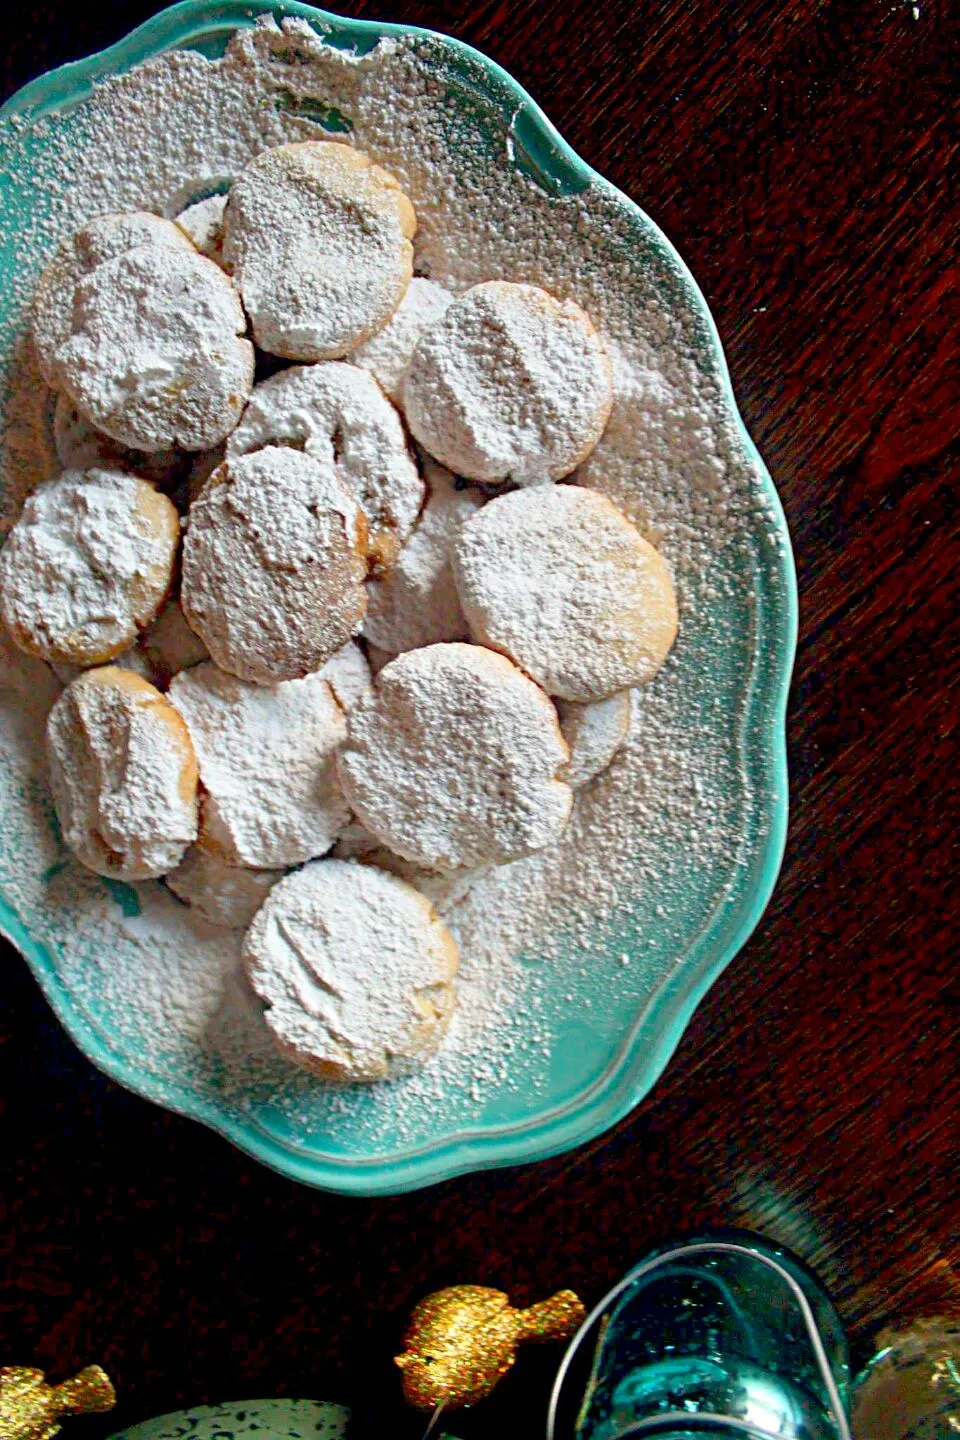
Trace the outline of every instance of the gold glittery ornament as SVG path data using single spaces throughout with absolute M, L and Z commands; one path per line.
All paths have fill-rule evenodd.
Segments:
M 526 1340 L 557 1340 L 569 1338 L 585 1319 L 585 1308 L 573 1291 L 565 1290 L 528 1309 L 518 1310 L 511 1306 L 507 1294 L 487 1287 L 464 1285 L 441 1290 L 426 1297 L 414 1308 L 404 1338 L 405 1352 L 394 1360 L 403 1372 L 403 1394 L 408 1403 L 421 1410 L 452 1409 L 473 1405 L 487 1396 L 515 1362 L 517 1345 Z
M 47 1383 L 43 1371 L 30 1367 L 10 1366 L 0 1368 L 0 1440 L 50 1440 L 61 1428 L 58 1422 L 63 1415 L 109 1410 L 115 1403 L 115 1392 L 107 1374 L 98 1366 L 87 1367 L 72 1378 L 56 1386 Z

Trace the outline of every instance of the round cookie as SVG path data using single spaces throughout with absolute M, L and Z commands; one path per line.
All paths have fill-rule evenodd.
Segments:
M 175 216 L 174 222 L 200 253 L 224 269 L 223 249 L 225 214 L 228 198 L 227 194 L 216 194 L 194 203 Z
M 83 277 L 105 261 L 144 245 L 163 245 L 189 252 L 195 250 L 192 242 L 174 223 L 148 212 L 132 212 L 96 216 L 62 244 L 39 278 L 32 305 L 31 328 L 42 372 L 48 383 L 56 387 L 56 353 L 72 332 L 76 288 Z
M 287 867 L 326 853 L 351 818 L 337 778 L 336 753 L 346 734 L 346 718 L 328 682 L 317 674 L 267 687 L 248 684 L 206 663 L 180 673 L 170 684 L 169 698 L 185 722 L 197 756 L 201 786 L 200 847 L 228 864 L 264 869 Z
M 377 648 L 395 653 L 435 643 L 469 639 L 469 630 L 460 604 L 450 562 L 452 544 L 463 523 L 485 504 L 481 491 L 458 483 L 448 470 L 428 459 L 423 468 L 429 491 L 425 508 L 391 570 L 383 577 L 367 582 L 368 606 L 363 635 Z
M 376 571 L 388 568 L 413 527 L 423 503 L 425 488 L 410 450 L 399 414 L 368 372 L 352 365 L 333 362 L 286 369 L 256 386 L 241 421 L 227 442 L 227 456 L 239 456 L 269 445 L 290 445 L 330 466 L 364 512 L 367 521 L 370 561 Z
M 282 869 L 268 870 L 231 866 L 197 846 L 190 846 L 179 866 L 165 877 L 166 885 L 178 899 L 210 924 L 226 928 L 246 929 L 274 885 L 285 873 Z
M 603 432 L 612 407 L 612 367 L 587 313 L 571 300 L 561 302 L 536 286 L 493 281 L 475 286 L 453 301 L 440 320 L 425 331 L 414 350 L 404 384 L 404 403 L 409 427 L 421 446 L 455 473 L 479 481 L 509 481 L 524 485 L 566 477 L 590 454 Z
M 578 486 L 539 486 L 497 497 L 461 528 L 454 547 L 453 565 L 459 596 L 475 639 L 508 655 L 550 694 L 578 702 L 597 701 L 653 678 L 673 644 L 678 628 L 677 604 L 669 571 L 660 555 L 605 496 Z
M 348 716 L 348 739 L 339 757 L 339 770 L 346 799 L 366 828 L 399 856 L 440 871 L 506 861 L 544 848 L 560 838 L 570 815 L 573 791 L 560 777 L 569 760 L 569 749 L 561 734 L 554 707 L 540 689 L 503 656 L 466 644 L 441 644 L 407 652 L 386 666 L 377 676 L 373 695 Z
M 203 640 L 217 666 L 261 685 L 305 675 L 319 668 L 360 629 L 366 607 L 363 517 L 329 466 L 289 448 L 269 447 L 244 456 L 229 459 L 215 471 L 190 509 L 183 554 L 181 602 L 188 623 Z
M 242 953 L 253 990 L 266 1005 L 264 1020 L 276 1044 L 289 1059 L 331 1083 L 365 1083 L 394 1078 L 416 1069 L 436 1050 L 446 1030 L 455 1005 L 454 977 L 459 963 L 456 944 L 427 899 L 406 882 L 374 867 L 330 859 L 315 862 L 276 884 L 250 926 Z
M 401 302 L 411 276 L 416 219 L 413 208 L 393 177 L 352 147 L 334 142 L 305 142 L 286 144 L 263 152 L 233 181 L 226 213 L 224 259 L 234 272 L 259 347 L 287 359 L 310 361 L 343 357 L 385 325 Z
M 171 501 L 143 479 L 117 471 L 68 471 L 32 491 L 0 554 L 0 612 L 14 642 L 27 653 L 55 662 L 86 666 L 112 659 L 130 646 L 140 631 L 155 617 L 170 590 L 180 536 L 180 519 Z
M 64 841 L 83 864 L 99 874 L 126 881 L 156 878 L 176 867 L 197 833 L 197 764 L 183 720 L 153 685 L 132 672 L 111 666 L 87 671 L 70 684 L 51 710 L 47 724 L 47 750 L 54 803 Z
M 176 446 L 195 451 L 214 446 L 235 427 L 253 384 L 254 356 L 238 294 L 229 278 L 214 263 L 190 249 L 146 244 L 102 263 L 77 283 L 72 334 L 57 348 L 53 366 L 56 380 L 95 427 L 122 444 L 148 452 Z
M 575 790 L 583 787 L 608 767 L 626 739 L 630 726 L 632 710 L 631 691 L 621 691 L 606 699 L 587 704 L 558 700 L 557 707 L 562 732 L 570 748 L 571 760 L 565 778 Z
M 453 296 L 442 285 L 425 278 L 413 276 L 397 309 L 384 328 L 362 344 L 351 355 L 352 363 L 370 371 L 386 394 L 397 404 L 402 404 L 403 386 L 412 355 L 421 336 L 438 321 L 452 302 Z
M 61 393 L 56 400 L 53 421 L 54 445 L 63 468 L 84 470 L 93 468 L 116 469 L 141 476 L 169 491 L 180 482 L 187 461 L 182 450 L 169 449 L 152 452 L 140 451 L 122 445 L 108 436 L 97 431 L 67 395 Z

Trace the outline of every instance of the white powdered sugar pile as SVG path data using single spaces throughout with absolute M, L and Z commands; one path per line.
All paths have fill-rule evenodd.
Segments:
M 540 184 L 518 138 L 431 40 L 385 41 L 364 56 L 337 49 L 299 20 L 238 32 L 222 61 L 174 51 L 100 85 L 68 116 L 9 122 L 0 132 L 0 166 L 11 174 L 30 174 L 30 220 L 12 210 L 0 220 L 7 255 L 0 290 L 10 321 L 0 333 L 7 396 L 0 447 L 3 528 L 10 527 L 31 487 L 59 469 L 50 436 L 51 407 L 23 321 L 38 273 L 66 235 L 99 213 L 141 209 L 172 217 L 225 183 L 262 150 L 291 140 L 329 138 L 314 116 L 337 116 L 351 143 L 395 176 L 417 211 L 414 270 L 455 295 L 490 277 L 539 285 L 586 310 L 614 361 L 614 409 L 600 443 L 572 479 L 609 495 L 664 554 L 678 590 L 681 636 L 653 683 L 634 694 L 631 732 L 609 768 L 579 791 L 561 842 L 438 894 L 438 908 L 461 950 L 457 1008 L 441 1050 L 416 1076 L 366 1089 L 331 1090 L 278 1057 L 239 965 L 240 933 L 215 930 L 157 883 L 122 887 L 79 871 L 57 840 L 37 732 L 57 690 L 48 669 L 0 643 L 0 885 L 17 916 L 56 957 L 57 982 L 149 1093 L 190 1109 L 198 1094 L 205 1113 L 226 1113 L 303 1151 L 366 1159 L 429 1147 L 438 1137 L 521 1125 L 546 1104 L 564 1107 L 618 1063 L 629 1028 L 741 887 L 758 815 L 745 731 L 757 640 L 753 589 L 779 534 L 682 286 L 641 223 L 599 182 L 574 195 L 548 177 Z
M 197 450 L 217 445 L 235 426 L 253 382 L 254 356 L 252 344 L 244 336 L 246 322 L 238 296 L 227 276 L 210 260 L 188 250 L 153 244 L 139 247 L 102 263 L 76 285 L 73 332 L 57 349 L 54 368 L 55 377 L 99 429 L 126 445 L 151 450 L 174 446 Z
M 187 254 L 190 249 L 179 229 L 168 220 L 148 212 L 128 214 L 95 216 L 75 234 L 68 236 L 42 274 L 35 291 L 33 309 L 33 332 L 44 377 L 53 385 L 56 377 L 58 351 L 71 334 L 77 288 L 87 274 L 103 263 L 144 245 L 172 246 Z

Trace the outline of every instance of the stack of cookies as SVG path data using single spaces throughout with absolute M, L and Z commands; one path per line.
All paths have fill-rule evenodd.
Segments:
M 600 441 L 614 402 L 610 360 L 586 312 L 532 285 L 493 279 L 456 296 L 414 272 L 416 212 L 395 178 L 349 145 L 307 142 L 264 151 L 234 180 L 228 195 L 208 197 L 172 220 L 142 213 L 96 217 L 61 246 L 36 288 L 32 335 L 52 393 L 54 440 L 64 471 L 32 493 L 0 556 L 0 612 L 15 644 L 52 665 L 65 684 L 46 729 L 52 791 L 64 840 L 79 861 L 101 875 L 133 882 L 160 878 L 207 923 L 243 928 L 246 971 L 280 1051 L 330 1082 L 390 1079 L 420 1064 L 440 1043 L 455 1005 L 456 940 L 431 901 L 468 890 L 472 876 L 557 844 L 570 820 L 576 792 L 608 766 L 629 729 L 631 688 L 650 682 L 670 650 L 679 623 L 671 578 L 662 558 L 606 496 L 566 481 Z

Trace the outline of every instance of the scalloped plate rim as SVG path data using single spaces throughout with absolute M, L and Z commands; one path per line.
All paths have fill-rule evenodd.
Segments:
M 259 14 L 294 15 L 360 38 L 424 36 L 460 53 L 511 95 L 540 136 L 586 184 L 598 184 L 639 217 L 674 267 L 691 310 L 705 330 L 709 349 L 738 438 L 771 507 L 780 544 L 775 548 L 780 569 L 777 596 L 783 638 L 775 673 L 763 688 L 754 669 L 746 711 L 753 713 L 761 688 L 769 702 L 768 717 L 751 753 L 767 758 L 773 781 L 758 798 L 765 823 L 758 879 L 741 901 L 735 930 L 717 950 L 699 961 L 696 975 L 685 974 L 682 963 L 640 1008 L 611 1065 L 593 1083 L 559 1107 L 539 1111 L 526 1121 L 492 1130 L 460 1130 L 418 1150 L 365 1158 L 305 1155 L 187 1087 L 140 1072 L 99 1036 L 63 985 L 46 946 L 32 938 L 22 920 L 0 893 L 0 931 L 24 956 L 56 1016 L 87 1059 L 112 1080 L 173 1112 L 199 1121 L 260 1162 L 291 1179 L 321 1189 L 360 1196 L 390 1195 L 418 1189 L 467 1173 L 546 1159 L 587 1143 L 616 1125 L 649 1093 L 665 1069 L 698 1005 L 757 925 L 772 895 L 785 848 L 788 814 L 785 718 L 798 631 L 797 579 L 787 526 L 777 489 L 739 413 L 718 331 L 695 279 L 672 244 L 645 211 L 577 155 L 519 83 L 488 56 L 452 36 L 424 28 L 343 17 L 296 0 L 212 3 L 207 0 L 183 0 L 151 17 L 112 46 L 35 78 L 0 106 L 0 121 L 39 113 L 81 99 L 96 78 L 120 72 L 154 54 L 189 44 L 194 26 L 221 20 L 224 31 L 250 24 Z M 635 1040 L 652 1011 L 660 1012 L 658 1033 L 647 1040 L 642 1055 Z M 703 951 L 720 923 L 716 911 L 699 942 Z

